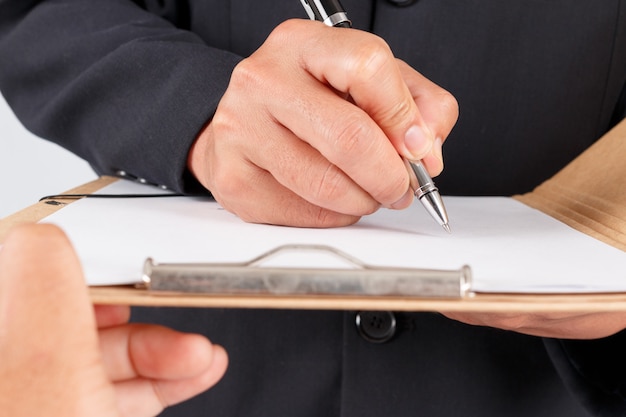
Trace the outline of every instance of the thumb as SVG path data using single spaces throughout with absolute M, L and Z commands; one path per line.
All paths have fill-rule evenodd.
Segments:
M 101 360 L 94 316 L 79 262 L 67 238 L 61 230 L 51 225 L 25 225 L 12 231 L 0 251 L 0 355 L 3 359 L 0 363 L 0 409 L 9 410 L 6 415 L 17 416 L 47 415 L 54 416 L 72 416 L 85 415 L 116 416 L 114 391 L 107 379 Z

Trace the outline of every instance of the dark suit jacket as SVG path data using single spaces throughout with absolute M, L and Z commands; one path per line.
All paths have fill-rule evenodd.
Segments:
M 396 313 L 396 335 L 385 343 L 371 343 L 356 330 L 354 312 L 147 309 L 135 310 L 135 319 L 162 322 L 180 329 L 201 332 L 228 349 L 232 363 L 224 380 L 210 392 L 164 413 L 169 416 L 454 416 L 549 416 L 626 415 L 626 362 L 623 358 L 626 333 L 595 341 L 547 340 L 494 329 L 467 326 L 433 314 Z M 77 0 L 55 1 L 7 0 L 0 2 L 0 89 L 20 119 L 32 132 L 58 143 L 88 160 L 97 172 L 108 175 L 120 170 L 183 192 L 200 192 L 200 187 L 185 169 L 188 147 L 213 114 L 236 63 L 255 50 L 278 23 L 290 17 L 306 17 L 298 0 L 135 0 Z M 453 93 L 460 102 L 461 116 L 444 149 L 446 168 L 437 185 L 448 194 L 507 195 L 528 191 L 560 169 L 626 114 L 626 1 L 622 0 L 420 0 L 405 8 L 384 0 L 343 0 L 356 27 L 375 32 L 388 41 L 395 54 Z M 374 327 L 388 316 L 371 317 Z

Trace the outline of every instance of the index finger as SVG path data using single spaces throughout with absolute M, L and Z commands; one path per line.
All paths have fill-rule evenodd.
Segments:
M 364 110 L 380 127 L 401 155 L 413 160 L 419 160 L 429 152 L 435 138 L 433 133 L 424 120 L 406 84 L 396 60 L 389 46 L 380 38 L 372 34 L 354 29 L 330 28 L 317 22 L 312 22 L 312 34 L 304 40 L 306 46 L 300 49 L 305 69 L 318 79 L 326 82 L 337 90 L 349 94 L 357 106 Z

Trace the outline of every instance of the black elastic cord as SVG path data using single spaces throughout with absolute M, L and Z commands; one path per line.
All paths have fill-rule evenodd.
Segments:
M 95 198 L 144 198 L 167 197 L 180 197 L 185 196 L 184 194 L 170 193 L 161 193 L 159 194 L 62 194 L 45 196 L 40 198 L 39 203 L 46 200 L 67 199 Z

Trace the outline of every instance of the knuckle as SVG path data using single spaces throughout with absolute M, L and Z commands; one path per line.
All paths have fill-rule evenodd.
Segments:
M 393 106 L 380 110 L 377 119 L 379 120 L 379 124 L 384 127 L 390 127 L 403 126 L 409 124 L 414 120 L 415 110 L 414 104 L 408 100 L 400 100 L 395 102 Z
M 262 84 L 262 80 L 260 76 L 261 73 L 258 68 L 259 64 L 252 57 L 243 60 L 238 63 L 233 70 L 230 81 L 229 88 L 238 87 L 245 90 L 257 85 Z
M 459 105 L 457 99 L 448 91 L 444 90 L 444 91 L 440 93 L 438 99 L 441 110 L 441 114 L 450 115 L 452 123 L 454 123 L 457 121 L 459 114 Z
M 370 82 L 378 77 L 388 65 L 393 56 L 389 47 L 381 38 L 374 36 L 371 42 L 362 43 L 355 51 L 350 69 L 355 79 L 359 79 L 366 82 Z
M 314 199 L 318 203 L 325 206 L 339 199 L 346 194 L 348 185 L 345 174 L 334 165 L 330 163 L 319 178 L 313 184 Z
M 369 146 L 365 146 L 366 149 L 361 149 L 368 143 L 364 139 L 367 135 L 367 128 L 360 116 L 356 113 L 352 113 L 351 115 L 345 118 L 336 118 L 337 122 L 341 125 L 334 124 L 329 131 L 329 143 L 332 143 L 336 154 L 340 156 L 343 155 L 349 155 L 354 158 L 360 156 L 369 149 Z M 338 132 L 335 136 L 333 132 Z
M 228 99 L 224 98 L 220 103 L 216 112 L 210 122 L 210 128 L 213 133 L 213 141 L 220 143 L 224 141 L 220 138 L 229 138 L 235 136 L 230 136 L 236 134 L 236 126 L 239 126 L 238 122 L 240 117 L 236 113 L 235 108 L 228 103 Z
M 310 34 L 312 30 L 303 30 L 305 26 L 320 22 L 312 22 L 308 20 L 293 18 L 295 19 L 289 19 L 278 24 L 269 34 L 259 49 L 260 50 L 268 50 L 275 51 L 283 55 L 289 53 L 292 49 L 288 46 L 295 44 L 302 44 L 309 41 L 309 36 L 303 38 L 304 34 Z M 256 51 L 253 56 L 257 54 Z M 312 29 L 307 27 L 306 29 Z
M 265 42 L 273 43 L 277 43 L 278 45 L 282 45 L 285 39 L 290 39 L 299 29 L 302 24 L 302 19 L 289 19 L 282 22 L 275 27 L 271 32 L 267 38 Z

